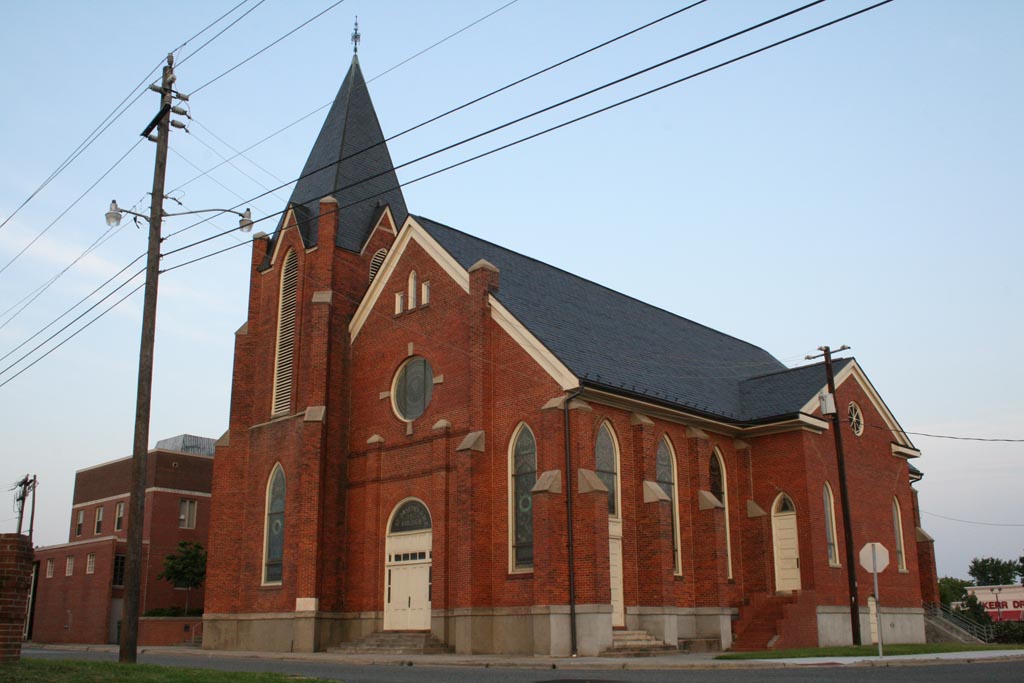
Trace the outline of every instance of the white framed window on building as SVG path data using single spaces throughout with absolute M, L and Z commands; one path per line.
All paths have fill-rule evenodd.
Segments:
M 179 505 L 179 528 L 194 529 L 196 524 L 197 501 L 193 499 L 181 499 Z
M 75 533 L 76 536 L 81 536 L 82 534 L 84 522 L 84 510 L 78 510 L 76 514 Z
M 55 562 L 54 558 L 48 558 L 46 566 L 46 578 L 52 578 L 54 574 L 54 570 Z
M 123 528 L 124 510 L 125 506 L 124 502 L 120 502 L 115 505 L 115 518 L 114 527 L 115 531 L 121 531 Z
M 74 562 L 75 558 L 72 554 L 66 557 L 66 563 L 65 576 L 72 576 L 74 569 Z
M 93 574 L 95 571 L 96 553 L 89 553 L 87 556 L 86 574 Z
M 102 533 L 103 522 L 104 514 L 104 509 L 101 505 L 95 509 L 95 520 L 94 533 L 98 535 Z

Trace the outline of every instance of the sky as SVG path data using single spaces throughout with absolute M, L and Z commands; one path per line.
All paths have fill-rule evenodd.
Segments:
M 847 344 L 905 430 L 926 434 L 1013 440 L 1017 443 L 910 436 L 920 451 L 922 527 L 936 539 L 938 574 L 965 577 L 972 557 L 1016 558 L 1024 552 L 1024 410 L 1022 365 L 1011 360 L 1024 338 L 1020 208 L 1024 130 L 1021 126 L 1024 2 L 901 0 L 466 165 L 417 182 L 424 174 L 749 52 L 871 4 L 862 0 L 833 0 L 397 172 L 409 210 L 534 257 L 760 346 L 793 367 L 819 346 Z M 0 3 L 0 223 L 0 333 L 0 484 L 38 475 L 37 545 L 66 542 L 75 470 L 131 454 L 142 290 L 20 375 L 13 376 L 136 286 L 129 284 L 24 360 L 13 363 L 136 271 L 141 261 L 93 297 L 87 295 L 146 250 L 146 231 L 128 221 L 108 233 L 103 216 L 111 200 L 147 213 L 155 146 L 138 136 L 159 108 L 158 95 L 144 90 L 169 52 L 176 51 L 177 90 L 190 94 L 190 130 L 171 133 L 167 211 L 251 207 L 257 230 L 272 232 L 289 193 L 304 161 L 351 61 L 350 32 L 359 16 L 359 57 L 385 135 L 394 135 L 449 109 L 685 6 L 683 2 L 347 0 L 230 72 L 236 65 L 333 4 L 335 0 L 248 0 L 211 30 L 185 42 L 238 4 L 236 0 L 181 0 L 169 7 L 131 1 Z M 227 428 L 234 332 L 246 319 L 249 249 L 243 246 L 161 276 L 150 442 L 182 433 L 219 437 Z M 713 0 L 430 125 L 388 142 L 396 165 L 794 9 L 800 2 Z M 199 226 L 191 215 L 166 219 L 164 253 L 231 228 L 238 220 L 224 213 Z M 164 257 L 164 269 L 247 239 L 233 233 Z M 122 112 L 101 135 L 13 216 L 18 207 L 114 112 Z M 15 530 L 12 505 L 0 506 L 0 531 Z M 83 298 L 87 302 L 23 346 L 17 347 Z M 22 310 L 21 300 L 61 274 Z M 298 121 L 283 132 L 235 157 L 235 153 Z

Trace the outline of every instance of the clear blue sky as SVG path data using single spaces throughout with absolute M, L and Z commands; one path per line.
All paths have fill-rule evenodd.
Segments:
M 410 210 L 523 252 L 761 346 L 792 366 L 821 344 L 847 344 L 908 432 L 1024 439 L 1021 365 L 1014 358 L 1022 333 L 1021 120 L 1023 3 L 899 0 L 861 17 L 405 189 Z M 147 2 L 7 2 L 0 5 L 0 221 L 13 211 L 166 54 L 237 3 L 181 1 L 162 10 Z M 348 1 L 192 97 L 192 133 L 173 133 L 167 187 L 176 188 L 222 160 L 206 144 L 224 156 L 249 145 L 331 101 L 350 62 L 352 17 L 360 16 L 362 68 L 371 79 L 506 2 Z M 27 472 L 40 475 L 37 543 L 66 541 L 74 470 L 131 454 L 141 292 L 0 390 L 3 476 L 11 483 Z M 522 0 L 369 84 L 385 134 L 391 135 L 485 92 L 680 7 L 684 2 L 593 2 Z M 217 437 L 226 429 L 234 332 L 245 320 L 248 250 L 244 247 L 166 275 L 161 282 L 151 441 L 185 432 Z M 972 556 L 1018 557 L 1024 550 L 1024 445 L 914 437 L 925 479 L 919 486 L 924 528 L 936 538 L 939 573 L 963 576 Z M 398 163 L 799 6 L 799 2 L 714 0 L 580 61 L 389 144 Z M 154 147 L 145 141 L 0 276 L 0 310 L 6 309 L 64 268 L 105 230 L 103 214 L 110 199 L 147 206 Z M 283 209 L 288 188 L 260 200 L 245 201 L 298 175 L 325 114 L 323 110 L 175 194 L 188 209 L 250 205 L 256 219 Z M 398 171 L 403 182 L 470 155 L 714 64 L 871 3 L 833 0 L 790 19 L 445 155 Z M 132 146 L 157 109 L 157 95 L 146 93 L 0 232 L 1 268 Z M 178 89 L 194 90 L 332 3 L 268 0 L 193 57 L 210 32 L 179 51 Z M 18 317 L 0 316 L 0 356 L 8 352 L 145 250 L 145 232 L 129 224 L 73 267 Z M 235 224 L 223 216 L 166 242 L 166 251 Z M 164 260 L 166 267 L 235 242 L 226 237 Z M 167 221 L 165 233 L 193 224 L 179 217 Z M 0 529 L 14 529 L 13 513 L 0 513 Z M 0 363 L 4 368 L 39 339 Z

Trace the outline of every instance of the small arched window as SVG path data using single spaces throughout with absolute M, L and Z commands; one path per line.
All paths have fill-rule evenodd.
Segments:
M 272 404 L 272 414 L 277 415 L 290 410 L 293 378 L 293 361 L 295 338 L 297 304 L 298 272 L 297 256 L 294 250 L 289 250 L 284 258 L 281 274 L 275 368 Z
M 267 584 L 278 583 L 282 582 L 283 553 L 285 533 L 284 526 L 286 490 L 285 474 L 281 465 L 276 464 L 268 481 L 266 499 L 266 511 L 264 553 L 264 570 L 263 583 Z
M 656 457 L 656 481 L 670 499 L 672 514 L 673 551 L 673 573 L 680 574 L 679 533 L 679 522 L 676 483 L 676 470 L 674 453 L 666 436 L 659 441 Z
M 372 283 L 376 276 L 387 255 L 388 251 L 386 248 L 381 248 L 375 252 L 370 262 L 369 275 L 369 283 Z
M 717 449 L 712 453 L 709 463 L 709 483 L 710 491 L 722 504 L 724 509 L 725 533 L 727 564 L 727 575 L 730 580 L 733 576 L 731 557 L 731 538 L 730 509 L 728 497 L 728 483 L 725 468 L 720 453 Z
M 523 423 L 514 435 L 510 456 L 510 498 L 511 512 L 512 570 L 529 569 L 533 567 L 533 531 L 532 490 L 537 480 L 537 445 L 532 431 Z
M 902 525 L 902 517 L 898 499 L 893 497 L 892 508 L 894 531 L 897 564 L 897 568 L 902 571 L 906 570 L 906 562 L 904 550 L 904 543 Z
M 610 517 L 619 517 L 618 502 L 618 464 L 617 449 L 614 437 L 608 424 L 604 423 L 599 429 L 596 441 L 595 455 L 596 463 L 596 473 L 608 489 L 608 509 Z
M 833 494 L 830 486 L 827 481 L 823 487 L 823 495 L 825 522 L 827 553 L 829 564 L 833 566 L 840 566 L 836 540 L 836 531 Z
M 408 280 L 408 292 L 407 296 L 408 306 L 410 310 L 416 308 L 418 304 L 418 277 L 415 271 L 411 271 Z

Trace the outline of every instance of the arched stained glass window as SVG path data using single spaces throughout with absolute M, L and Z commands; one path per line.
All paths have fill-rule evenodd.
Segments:
M 285 532 L 284 524 L 286 489 L 285 475 L 282 467 L 277 463 L 272 472 L 267 486 L 265 543 L 264 583 L 280 583 L 282 579 L 283 553 Z
M 656 455 L 656 481 L 670 499 L 672 512 L 673 554 L 673 572 L 677 574 L 680 570 L 679 545 L 679 522 L 677 496 L 674 454 L 668 442 L 667 437 L 660 439 Z
M 513 534 L 512 532 L 513 550 L 513 569 L 524 569 L 533 567 L 533 529 L 532 490 L 537 478 L 537 450 L 535 438 L 530 429 L 524 424 L 517 430 L 511 454 L 511 477 Z
M 408 294 L 407 296 L 408 306 L 410 310 L 416 308 L 418 304 L 417 298 L 418 294 L 418 277 L 416 271 L 411 271 L 408 280 Z
M 429 512 L 424 504 L 417 500 L 409 500 L 401 505 L 393 517 L 390 528 L 390 533 L 398 533 L 430 529 L 432 525 Z
M 712 455 L 709 464 L 709 482 L 710 492 L 724 504 L 723 497 L 724 491 L 722 469 L 720 460 L 716 455 Z
M 726 473 L 720 452 L 716 448 L 710 458 L 709 465 L 709 481 L 710 491 L 722 504 L 724 508 L 725 532 L 728 578 L 733 578 L 731 556 L 731 534 L 730 511 L 728 496 L 728 483 Z
M 607 423 L 601 425 L 597 435 L 595 452 L 596 460 L 596 473 L 608 489 L 608 506 L 609 516 L 618 517 L 617 497 L 618 481 L 618 473 L 616 449 L 614 437 Z

